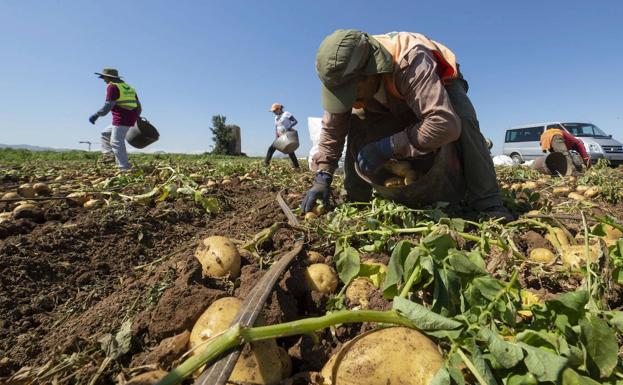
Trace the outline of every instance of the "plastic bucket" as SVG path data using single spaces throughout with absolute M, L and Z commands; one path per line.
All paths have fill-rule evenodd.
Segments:
M 451 143 L 441 147 L 437 152 L 424 159 L 417 159 L 411 160 L 412 167 L 423 175 L 413 184 L 395 188 L 384 187 L 383 180 L 393 175 L 389 174 L 379 176 L 379 180 L 372 181 L 361 173 L 355 161 L 355 167 L 359 175 L 373 186 L 381 196 L 406 205 L 410 207 L 416 207 L 439 202 L 459 203 L 464 198 L 466 190 L 462 166 L 455 143 Z
M 273 142 L 272 146 L 279 151 L 285 154 L 289 154 L 295 151 L 299 146 L 298 132 L 295 130 L 289 130 L 284 134 L 279 137 Z
M 157 130 L 146 118 L 140 117 L 135 125 L 129 129 L 126 135 L 126 139 L 129 144 L 134 147 L 140 149 L 144 148 L 149 145 L 155 142 L 159 139 L 159 134 Z
M 568 163 L 567 158 L 564 154 L 557 152 L 552 152 L 547 155 L 536 158 L 533 165 L 533 168 L 542 173 L 554 175 L 567 175 L 571 170 L 568 169 Z

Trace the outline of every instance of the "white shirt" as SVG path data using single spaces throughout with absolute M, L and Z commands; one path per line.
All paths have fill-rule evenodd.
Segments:
M 287 131 L 291 129 L 294 124 L 292 120 L 293 116 L 290 112 L 285 111 L 280 114 L 275 116 L 275 125 L 278 136 L 283 135 Z

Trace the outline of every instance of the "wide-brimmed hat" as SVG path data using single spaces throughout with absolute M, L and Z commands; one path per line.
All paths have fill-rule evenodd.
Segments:
M 121 79 L 121 78 L 118 73 L 118 70 L 113 68 L 104 68 L 101 73 L 96 72 L 94 73 L 100 77 L 108 77 Z
M 392 72 L 394 67 L 391 55 L 376 39 L 361 31 L 351 29 L 349 30 L 338 30 L 325 38 L 319 47 L 316 58 L 316 70 L 322 82 L 322 89 L 321 96 L 324 109 L 331 113 L 339 113 L 349 111 L 352 107 L 356 99 L 358 81 L 361 76 L 365 76 Z

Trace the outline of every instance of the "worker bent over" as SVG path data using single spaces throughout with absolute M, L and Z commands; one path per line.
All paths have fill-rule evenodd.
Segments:
M 288 131 L 291 131 L 298 122 L 294 116 L 290 112 L 284 111 L 282 103 L 273 103 L 270 110 L 275 116 L 275 135 L 277 139 Z M 264 164 L 268 166 L 276 149 L 272 144 L 268 149 L 265 159 Z M 299 169 L 299 165 L 298 160 L 294 152 L 288 154 L 295 169 Z
M 324 110 L 318 153 L 312 158 L 312 166 L 317 172 L 313 185 L 302 202 L 303 212 L 311 211 L 317 198 L 328 204 L 331 182 L 347 136 L 348 140 L 345 164 L 345 187 L 349 201 L 368 201 L 371 197 L 371 186 L 356 173 L 356 168 L 364 175 L 374 175 L 389 159 L 408 160 L 429 157 L 444 145 L 455 142 L 460 153 L 467 190 L 466 201 L 472 209 L 487 217 L 513 218 L 502 203 L 493 164 L 480 129 L 474 108 L 466 94 L 468 87 L 460 72 L 454 55 L 448 48 L 418 33 L 398 32 L 373 36 L 357 30 L 338 30 L 324 39 L 317 52 L 316 68 L 322 83 L 322 102 Z
M 112 112 L 112 124 L 103 130 L 101 134 L 101 142 L 103 157 L 104 161 L 115 159 L 118 167 L 123 171 L 128 170 L 132 167 L 129 163 L 125 143 L 125 138 L 128 131 L 136 122 L 141 113 L 141 105 L 135 89 L 121 79 L 116 69 L 106 68 L 100 73 L 94 73 L 107 83 L 105 104 L 101 109 L 90 117 L 89 120 L 93 125 L 98 118 Z
M 548 128 L 541 136 L 540 140 L 541 148 L 544 153 L 549 152 L 555 152 L 562 153 L 565 157 L 567 162 L 566 175 L 572 175 L 574 171 L 578 172 L 582 172 L 585 167 L 590 167 L 590 158 L 584 146 L 583 142 L 565 130 L 556 128 Z M 570 150 L 576 151 L 578 153 L 571 153 Z

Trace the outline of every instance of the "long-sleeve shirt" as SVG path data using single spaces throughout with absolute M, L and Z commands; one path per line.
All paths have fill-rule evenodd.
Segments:
M 112 112 L 112 125 L 119 126 L 133 126 L 136 122 L 141 112 L 141 107 L 140 102 L 138 99 L 138 95 L 136 96 L 138 105 L 137 109 L 130 110 L 117 106 L 115 102 L 121 96 L 118 87 L 113 83 L 108 83 L 106 90 L 106 103 L 103 108 L 98 111 L 98 115 L 105 116 L 108 112 Z
M 276 136 L 278 137 L 282 135 L 287 131 L 293 128 L 298 122 L 294 116 L 288 111 L 284 111 L 280 114 L 275 116 L 275 122 Z
M 382 96 L 375 99 L 394 115 L 399 115 L 409 109 L 415 116 L 416 120 L 406 123 L 405 129 L 390 137 L 396 158 L 411 158 L 423 155 L 433 151 L 448 143 L 457 140 L 461 131 L 460 119 L 454 110 L 443 83 L 438 74 L 436 61 L 431 51 L 424 46 L 415 46 L 394 68 L 395 89 L 405 98 L 401 100 L 388 91 L 386 83 L 381 84 L 386 92 L 376 92 Z M 325 111 L 323 115 L 318 153 L 313 157 L 312 168 L 333 173 L 341 156 L 350 123 L 351 111 L 337 114 Z

